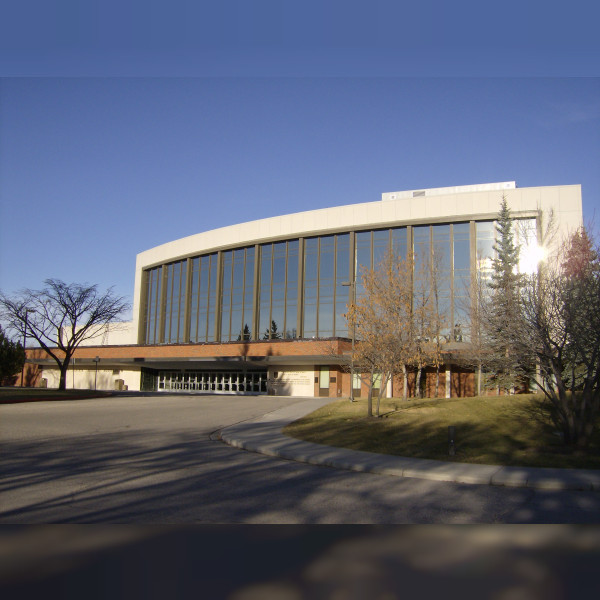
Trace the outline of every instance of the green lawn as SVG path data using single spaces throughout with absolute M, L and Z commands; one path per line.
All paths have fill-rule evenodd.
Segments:
M 56 389 L 34 388 L 21 388 L 17 387 L 11 388 L 0 388 L 0 404 L 8 404 L 26 402 L 45 401 L 50 400 L 54 401 L 63 400 L 68 400 L 85 399 L 110 396 L 112 392 L 88 390 L 68 390 L 60 391 Z
M 600 469 L 600 432 L 597 432 L 592 444 L 586 452 L 574 450 L 564 445 L 541 409 L 541 397 L 532 395 L 414 400 L 405 401 L 393 399 L 382 401 L 381 418 L 367 418 L 366 399 L 351 403 L 346 399 L 334 402 L 287 426 L 283 432 L 293 437 L 322 444 L 372 452 L 403 456 L 472 463 L 521 466 Z M 455 457 L 448 454 L 448 426 L 455 426 Z

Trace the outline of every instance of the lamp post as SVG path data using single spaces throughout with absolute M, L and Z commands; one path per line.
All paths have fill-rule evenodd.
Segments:
M 28 324 L 28 315 L 29 309 L 25 309 L 25 316 L 23 334 L 23 349 L 25 353 L 26 345 L 26 336 Z M 24 387 L 25 365 L 25 360 L 22 369 L 21 387 Z M 25 354 L 25 359 L 26 361 L 26 352 Z
M 354 402 L 354 361 L 356 329 L 356 316 L 354 315 L 352 326 L 351 344 L 351 371 L 350 394 L 350 402 Z M 353 305 L 357 304 L 356 303 L 356 278 L 352 281 L 341 282 L 341 286 L 350 287 L 350 292 L 352 299 Z
M 98 363 L 101 357 L 97 356 L 92 360 L 95 362 L 95 384 L 94 389 L 96 392 L 97 388 L 97 383 Z

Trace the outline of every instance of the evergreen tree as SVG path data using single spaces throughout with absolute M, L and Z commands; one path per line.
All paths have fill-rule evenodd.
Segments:
M 523 331 L 520 321 L 520 293 L 524 283 L 523 276 L 518 271 L 520 249 L 515 240 L 513 221 L 505 196 L 503 196 L 497 222 L 497 241 L 494 247 L 496 255 L 492 262 L 493 269 L 490 282 L 488 283 L 489 293 L 487 300 L 487 323 L 488 335 L 491 346 L 491 361 L 495 374 L 492 379 L 497 387 L 513 391 L 522 365 L 519 358 L 520 337 Z
M 6 336 L 0 326 L 0 382 L 17 374 L 22 370 L 25 360 L 25 352 L 22 346 L 19 342 L 11 342 Z
M 242 340 L 246 341 L 251 339 L 251 333 L 248 324 L 244 325 L 243 333 L 238 334 L 237 341 L 242 341 Z
M 281 339 L 281 334 L 278 330 L 278 328 L 277 323 L 273 320 L 272 320 L 270 329 L 267 329 L 264 334 L 263 339 L 267 340 L 268 339 Z

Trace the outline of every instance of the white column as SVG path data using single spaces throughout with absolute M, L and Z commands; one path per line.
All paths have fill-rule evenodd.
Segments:
M 445 395 L 446 399 L 451 397 L 451 369 L 449 364 L 448 366 L 447 364 L 445 373 L 446 377 Z

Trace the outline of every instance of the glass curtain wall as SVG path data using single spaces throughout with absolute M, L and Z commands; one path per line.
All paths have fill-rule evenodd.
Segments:
M 432 230 L 431 287 L 435 310 L 439 316 L 441 325 L 440 334 L 446 338 L 450 335 L 452 316 L 452 260 L 451 225 L 433 225 Z
M 355 255 L 356 298 L 360 298 L 364 293 L 364 287 L 362 283 L 362 276 L 365 269 L 372 269 L 372 231 L 362 231 L 355 234 L 355 244 L 356 248 Z
M 252 315 L 254 280 L 254 257 L 255 251 L 254 247 L 250 247 L 223 252 L 222 258 L 223 270 L 221 301 L 221 341 L 232 341 L 249 340 L 252 336 Z
M 470 223 L 461 223 L 452 225 L 452 257 L 453 315 L 453 324 L 452 337 L 456 342 L 468 341 L 470 316 L 471 264 Z
M 187 271 L 187 260 L 169 264 L 165 266 L 166 271 L 165 276 L 165 328 L 163 340 L 166 343 L 180 343 L 184 341 L 185 298 L 186 291 Z
M 349 337 L 347 321 L 345 315 L 348 310 L 348 306 L 352 299 L 350 296 L 351 288 L 346 284 L 352 280 L 351 263 L 350 259 L 351 253 L 350 234 L 342 234 L 336 236 L 336 265 L 335 288 L 335 296 L 334 335 L 340 337 Z
M 261 245 L 259 301 L 259 326 L 258 335 L 259 339 L 292 339 L 297 337 L 298 270 L 299 250 L 299 241 L 294 239 L 289 241 Z
M 391 248 L 393 255 L 401 259 L 405 259 L 407 251 L 407 229 L 403 227 L 404 228 L 391 229 L 391 240 L 392 248 Z
M 415 257 L 415 302 L 420 303 L 432 302 L 432 307 L 439 312 L 442 322 L 441 334 L 448 340 L 466 341 L 468 336 L 469 302 L 471 279 L 471 223 L 458 223 L 413 227 L 413 250 Z M 493 222 L 491 230 L 486 227 L 477 230 L 477 242 L 479 250 L 482 254 L 482 264 L 487 264 L 490 248 L 493 248 L 493 238 L 489 239 L 490 230 L 493 236 Z
M 443 334 L 458 341 L 467 341 L 468 332 L 470 287 L 476 274 L 486 282 L 491 276 L 496 232 L 494 220 L 393 228 L 337 234 L 269 243 L 199 256 L 154 267 L 145 271 L 144 288 L 145 302 L 142 326 L 146 344 L 194 342 L 233 341 L 256 339 L 283 339 L 348 336 L 345 316 L 353 289 L 347 284 L 355 279 L 357 298 L 362 294 L 361 268 L 374 269 L 389 251 L 404 259 L 409 247 L 415 254 L 415 276 L 426 275 L 423 285 L 427 293 L 436 292 L 438 305 L 446 324 Z M 516 241 L 521 244 L 521 270 L 531 263 L 535 269 L 538 252 L 536 218 L 515 221 Z M 437 271 L 436 290 L 430 290 L 433 270 Z M 298 302 L 301 293 L 302 309 L 300 316 Z M 416 279 L 415 294 L 420 285 Z
M 215 341 L 215 326 L 218 253 L 194 258 L 191 262 L 191 289 L 190 322 L 189 341 L 194 342 L 204 342 Z
M 483 221 L 475 223 L 476 231 L 476 267 L 478 275 L 486 282 L 490 279 L 493 268 L 493 260 L 495 253 L 494 249 L 495 241 L 495 221 Z
M 318 297 L 319 269 L 319 238 L 310 238 L 305 240 L 304 247 L 304 297 L 303 306 L 304 310 L 303 337 L 308 338 L 312 338 L 317 337 L 317 319 Z
M 349 300 L 349 287 L 342 285 L 351 279 L 350 268 L 350 233 L 305 239 L 304 264 L 304 322 L 303 337 L 307 338 L 340 336 L 347 337 L 347 323 L 344 316 Z
M 155 344 L 160 342 L 160 333 L 159 329 L 160 323 L 160 314 L 162 283 L 162 266 L 160 266 L 146 271 L 146 288 L 145 292 L 146 296 L 145 325 L 145 341 L 149 344 Z
M 537 236 L 537 226 L 536 219 L 523 219 L 516 222 L 515 233 L 516 243 L 520 245 L 519 268 L 520 273 L 532 274 L 536 272 L 541 255 L 538 247 Z

